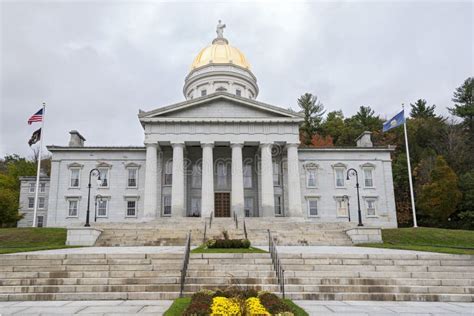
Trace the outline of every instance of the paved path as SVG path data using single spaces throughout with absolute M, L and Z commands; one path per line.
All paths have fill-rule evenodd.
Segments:
M 49 315 L 53 314 L 70 315 L 160 315 L 167 310 L 172 301 L 158 301 L 154 300 L 136 301 L 119 301 L 48 301 L 0 302 L 0 315 Z M 311 315 L 378 315 L 441 315 L 445 316 L 452 315 L 474 315 L 474 303 L 450 303 L 428 302 L 391 302 L 369 301 L 295 301 L 298 305 L 302 307 Z

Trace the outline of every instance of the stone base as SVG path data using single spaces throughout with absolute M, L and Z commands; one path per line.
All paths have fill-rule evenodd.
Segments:
M 381 243 L 383 242 L 382 237 L 381 228 L 359 227 L 355 227 L 357 228 L 352 228 L 345 231 L 345 232 L 350 239 L 351 239 L 353 244 L 370 243 Z
M 66 245 L 77 246 L 94 246 L 97 240 L 101 234 L 102 230 L 96 228 L 88 227 L 82 227 L 78 228 L 74 227 L 75 228 L 67 228 L 67 236 Z

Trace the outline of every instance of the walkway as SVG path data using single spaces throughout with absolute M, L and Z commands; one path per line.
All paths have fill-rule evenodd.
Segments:
M 42 315 L 46 314 L 75 315 L 73 314 L 84 315 L 90 314 L 97 315 L 162 315 L 167 310 L 172 301 L 151 301 L 39 301 L 9 302 L 0 302 L 0 315 Z M 295 301 L 298 305 L 302 307 L 311 315 L 349 315 L 353 316 L 360 315 L 427 315 L 441 315 L 445 316 L 452 315 L 463 315 L 470 316 L 474 315 L 474 303 L 450 303 L 428 302 L 395 302 L 365 301 Z

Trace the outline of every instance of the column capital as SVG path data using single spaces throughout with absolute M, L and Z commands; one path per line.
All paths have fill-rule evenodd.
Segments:
M 154 142 L 152 143 L 145 143 L 145 147 L 153 147 L 157 148 L 159 147 L 158 143 Z
M 212 142 L 208 143 L 201 143 L 201 147 L 204 148 L 212 148 L 214 147 L 214 143 Z
M 269 142 L 267 143 L 260 143 L 259 148 L 265 148 L 269 147 L 271 148 L 274 144 L 275 143 L 271 143 Z
M 182 142 L 171 142 L 171 145 L 173 148 L 178 147 L 184 148 L 185 144 Z
M 230 146 L 231 148 L 238 147 L 236 148 L 241 148 L 245 145 L 242 143 L 231 143 Z

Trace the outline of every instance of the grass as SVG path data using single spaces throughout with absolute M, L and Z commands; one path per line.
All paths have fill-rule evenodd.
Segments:
M 179 298 L 174 300 L 172 304 L 169 308 L 163 315 L 166 316 L 179 316 L 183 314 L 183 313 L 189 305 L 191 301 L 191 297 L 185 297 L 183 298 Z
M 174 300 L 172 304 L 169 308 L 163 315 L 166 316 L 179 316 L 183 314 L 183 313 L 189 305 L 191 301 L 191 297 L 185 297 L 183 298 L 179 298 Z M 295 316 L 308 316 L 308 313 L 306 311 L 289 299 L 284 299 L 284 303 L 291 308 L 291 309 L 294 313 Z
M 192 250 L 191 253 L 267 253 L 267 251 L 257 248 L 252 247 L 246 248 L 207 248 L 203 245 L 200 246 Z
M 67 233 L 67 230 L 63 228 L 0 228 L 0 254 L 14 253 L 19 252 L 42 250 L 68 248 L 72 248 L 72 246 L 65 245 Z
M 357 246 L 369 247 L 398 249 L 436 252 L 440 253 L 461 254 L 474 255 L 474 231 L 419 227 L 417 228 L 383 229 L 382 231 L 383 243 L 379 244 L 361 244 Z

